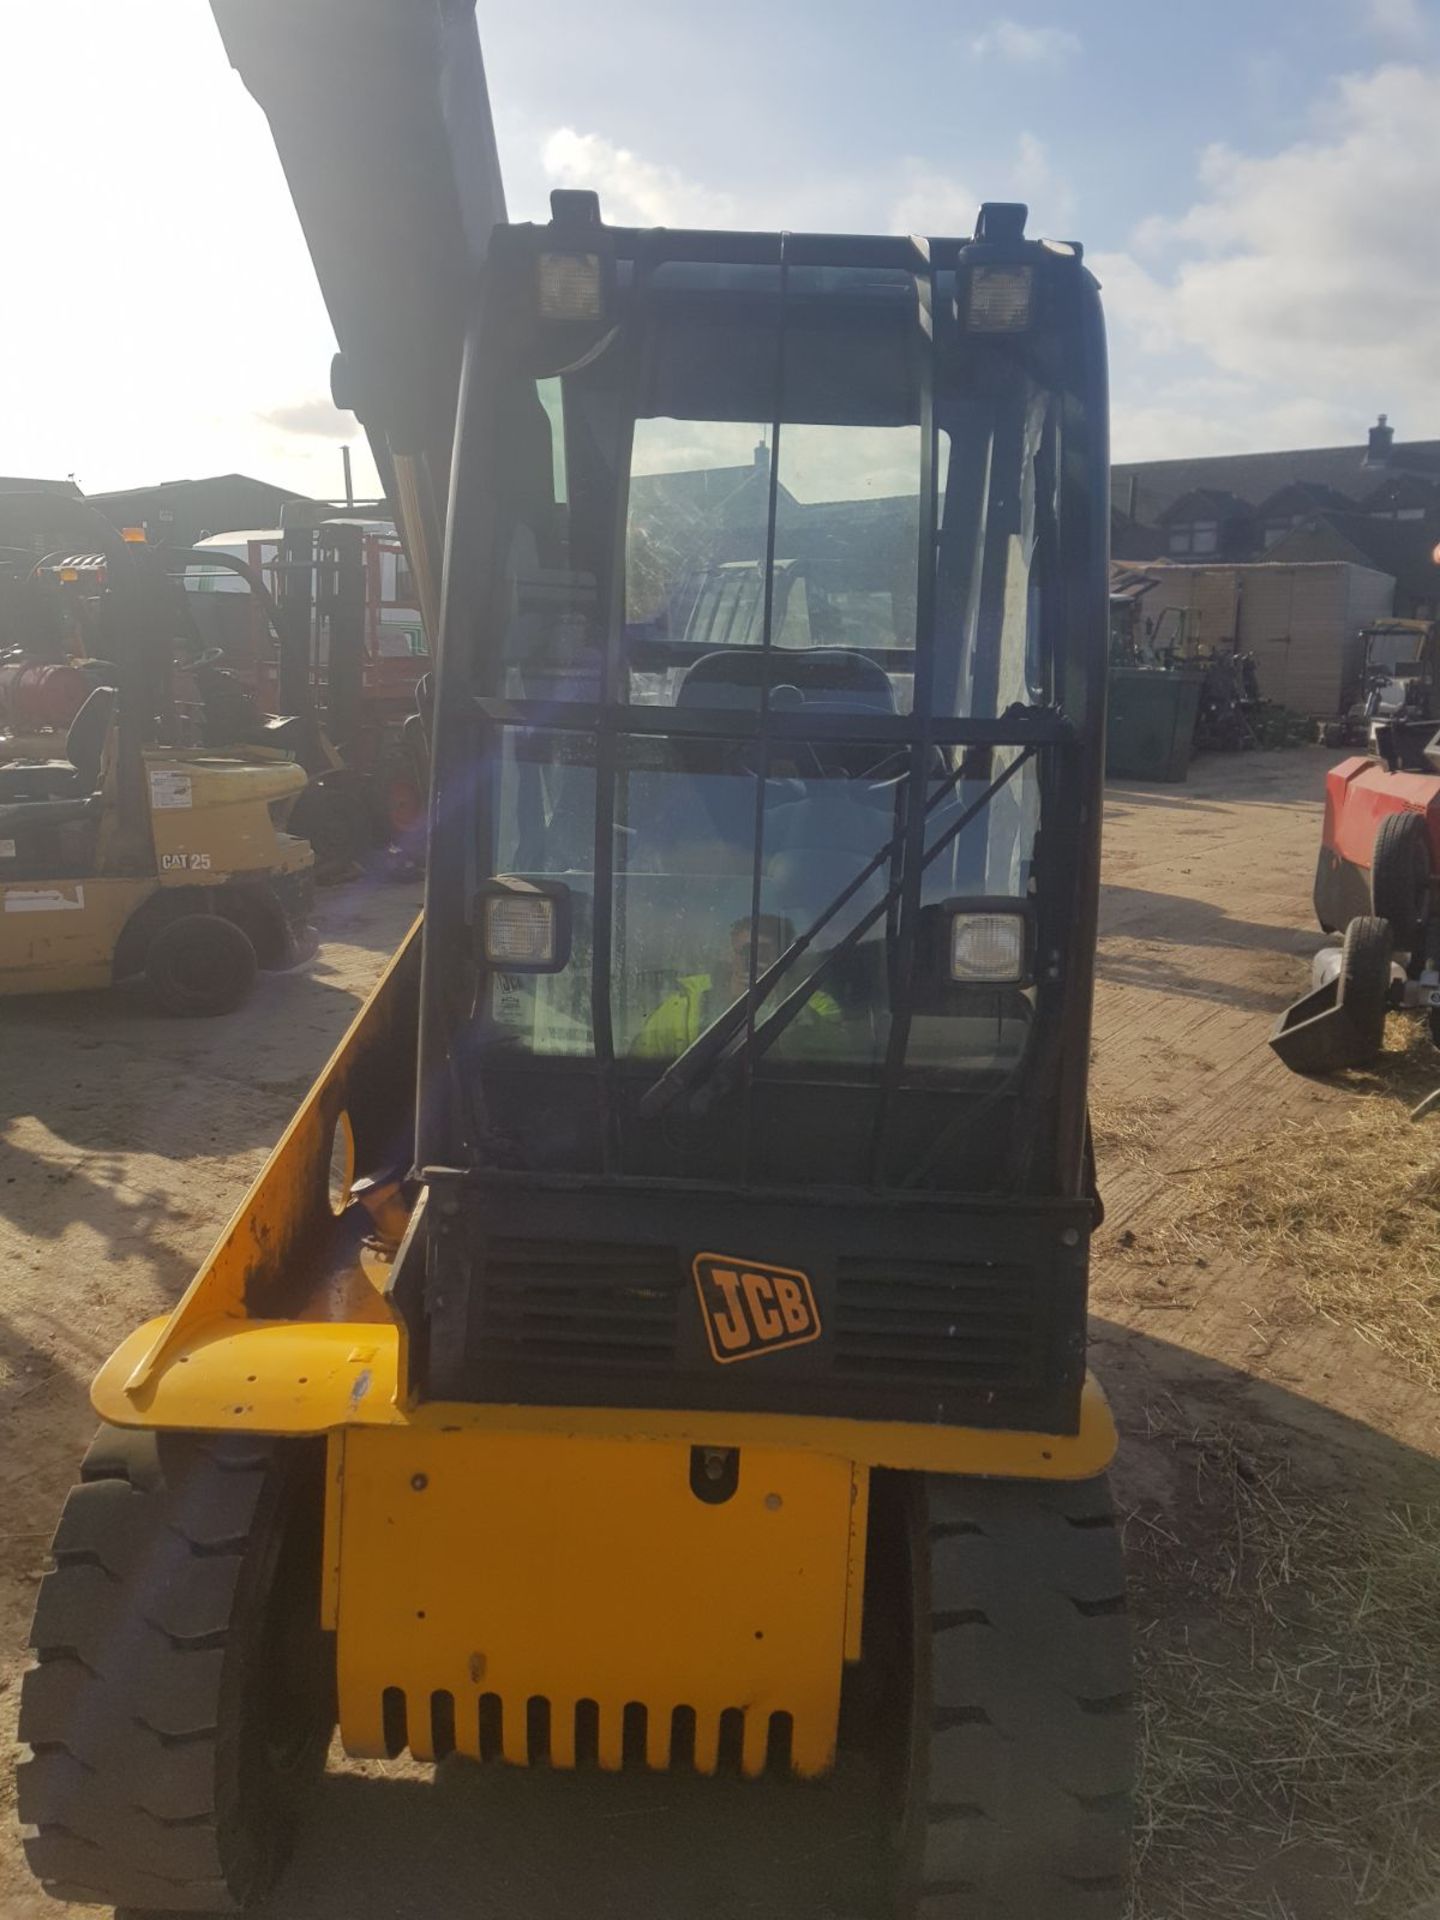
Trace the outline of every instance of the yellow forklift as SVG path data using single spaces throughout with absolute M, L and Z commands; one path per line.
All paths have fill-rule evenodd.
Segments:
M 557 193 L 548 225 L 506 224 L 471 6 L 214 0 L 230 56 L 269 115 L 346 357 L 337 385 L 370 428 L 422 587 L 436 587 L 444 474 L 454 460 L 430 731 L 432 806 L 424 926 L 401 950 L 178 1308 L 127 1338 L 92 1387 L 103 1425 L 59 1523 L 23 1690 L 19 1807 L 32 1869 L 56 1896 L 152 1910 L 233 1911 L 259 1898 L 278 1870 L 335 1728 L 351 1755 L 825 1777 L 849 1743 L 870 1755 L 887 1811 L 888 1910 L 914 1920 L 1114 1920 L 1125 1907 L 1134 1731 L 1122 1554 L 1106 1481 L 1116 1431 L 1084 1356 L 1088 1243 L 1097 1213 L 1086 1113 L 1105 705 L 1107 489 L 1105 362 L 1098 292 L 1076 246 L 1027 239 L 1023 207 L 986 204 L 969 240 L 630 230 L 603 225 L 593 195 Z M 808 510 L 845 507 L 873 561 L 774 617 L 776 568 Z M 738 561 L 758 565 L 763 608 L 732 637 L 693 634 L 695 583 Z
M 169 626 L 162 615 L 169 587 L 154 557 L 129 544 L 92 508 L 45 497 L 45 514 L 63 510 L 82 528 L 103 559 L 97 596 L 111 685 L 98 685 L 86 697 L 65 735 L 63 758 L 14 759 L 0 768 L 0 995 L 94 989 L 143 975 L 157 1004 L 173 1014 L 203 1015 L 230 1012 L 248 996 L 259 968 L 291 967 L 312 948 L 313 855 L 305 841 L 284 832 L 285 817 L 305 783 L 304 770 L 278 758 L 270 765 L 181 748 L 164 724 L 169 684 Z M 5 502 L 10 522 L 26 508 L 22 497 Z

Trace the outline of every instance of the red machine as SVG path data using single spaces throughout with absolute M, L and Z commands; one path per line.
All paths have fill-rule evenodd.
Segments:
M 46 544 L 41 534 L 31 533 L 31 552 L 23 544 L 0 549 L 0 760 L 17 757 L 44 758 L 52 745 L 58 752 L 67 729 L 95 687 L 113 679 L 114 667 L 97 655 L 106 652 L 101 606 L 106 578 L 107 559 L 101 553 L 37 552 Z M 10 539 L 23 539 L 23 516 L 28 496 L 10 496 Z
M 1385 727 L 1375 729 L 1380 757 L 1355 756 L 1340 763 L 1327 774 L 1323 832 L 1314 888 L 1315 915 L 1326 933 L 1344 931 L 1342 947 L 1319 956 L 1313 989 L 1285 1010 L 1271 1037 L 1271 1046 L 1286 1065 L 1299 1072 L 1325 1072 L 1368 1065 L 1383 1049 L 1386 1015 L 1392 1008 L 1427 1012 L 1432 1036 L 1440 1045 L 1440 738 L 1428 721 L 1417 731 Z
M 23 735 L 44 731 L 63 732 L 73 720 L 93 689 L 93 682 L 80 669 L 66 662 L 37 662 L 20 655 L 0 664 L 0 727 Z
M 1440 755 L 1437 751 L 1435 771 L 1393 770 L 1380 758 L 1356 755 L 1336 765 L 1327 775 L 1322 843 L 1315 877 L 1314 906 L 1319 925 L 1327 932 L 1341 931 L 1354 917 L 1375 912 L 1371 875 L 1374 851 L 1382 823 L 1391 815 L 1411 813 L 1423 819 L 1431 870 L 1440 874 Z

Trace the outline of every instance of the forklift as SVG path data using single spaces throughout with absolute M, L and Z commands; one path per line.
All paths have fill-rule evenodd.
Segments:
M 13 758 L 0 768 L 0 996 L 95 989 L 142 976 L 162 1011 L 189 1016 L 230 1013 L 249 995 L 259 969 L 292 967 L 312 949 L 313 855 L 303 840 L 285 832 L 287 813 L 306 781 L 302 770 L 282 758 L 258 766 L 235 757 L 185 751 L 164 721 L 169 689 L 168 582 L 152 556 L 126 542 L 94 508 L 45 495 L 37 504 L 45 517 L 61 512 L 92 542 L 93 605 L 106 659 L 85 662 L 98 684 L 84 694 L 63 737 L 64 754 Z M 16 495 L 5 502 L 10 523 L 25 520 L 30 497 Z M 43 556 L 31 575 L 43 575 L 49 563 Z
M 1417 739 L 1417 750 L 1426 743 L 1435 721 L 1436 627 L 1433 621 L 1393 618 L 1379 621 L 1360 631 L 1360 674 L 1341 719 L 1323 728 L 1324 744 L 1374 750 L 1377 728 L 1389 727 L 1395 735 Z
M 170 1912 L 243 1910 L 274 1881 L 337 1726 L 346 1752 L 509 1765 L 826 1777 L 846 1750 L 871 1770 L 891 1911 L 912 1920 L 1117 1920 L 1125 1906 L 1135 1732 L 1122 1548 L 1106 1480 L 1116 1428 L 1085 1361 L 1088 1246 L 1098 1215 L 1086 1102 L 1098 882 L 1107 638 L 1108 415 L 1100 303 L 1078 246 L 1029 239 L 1021 206 L 987 203 L 969 240 L 611 228 L 588 192 L 557 192 L 548 224 L 506 222 L 472 6 L 213 0 L 229 55 L 269 116 L 346 359 L 342 389 L 377 442 L 436 637 L 426 909 L 179 1306 L 126 1339 L 91 1389 L 103 1426 L 63 1512 L 37 1605 L 20 1718 L 19 1810 L 32 1870 L 56 1897 Z M 777 627 L 778 521 L 845 502 L 879 522 L 864 632 L 813 631 L 794 592 Z M 686 596 L 746 532 L 762 586 L 762 617 L 737 636 L 694 635 Z M 768 471 L 738 499 L 730 453 L 760 438 Z M 691 503 L 658 542 L 647 503 L 670 487 Z M 717 448 L 706 479 L 673 479 L 677 446 Z
M 153 633 L 124 643 L 135 656 L 154 660 L 153 720 L 164 743 L 242 758 L 297 761 L 307 777 L 286 818 L 290 836 L 310 841 L 315 854 L 315 878 L 321 883 L 347 878 L 385 832 L 363 779 L 333 744 L 315 706 L 307 618 L 279 605 L 255 567 L 224 548 L 151 547 L 137 534 L 121 535 L 129 563 L 146 569 Z M 114 662 L 88 657 L 97 646 L 105 653 L 110 563 L 106 550 L 43 552 L 11 546 L 0 582 L 0 672 L 0 762 L 43 757 L 95 686 L 116 678 Z M 76 503 L 63 497 L 15 495 L 0 506 L 0 535 L 15 541 L 28 528 L 38 536 Z M 255 654 L 268 669 L 264 683 L 285 702 L 283 714 L 264 712 L 256 696 Z M 114 533 L 94 509 L 80 508 L 81 524 Z M 49 722 L 50 741 L 32 724 L 39 718 Z
M 316 848 L 321 880 L 350 871 L 386 847 L 390 870 L 418 872 L 424 828 L 423 792 L 404 739 L 404 723 L 415 711 L 416 687 L 428 663 L 411 649 L 419 632 L 418 614 L 390 598 L 407 578 L 402 550 L 388 522 L 370 513 L 326 502 L 285 502 L 278 528 L 210 536 L 184 560 L 196 620 L 223 633 L 225 670 L 284 713 L 307 716 L 305 762 L 314 779 L 298 812 L 302 829 Z M 205 563 L 224 568 L 227 557 L 247 560 L 250 578 L 274 583 L 245 597 Z
M 334 701 L 323 720 L 314 697 L 308 605 L 278 601 L 255 566 L 215 541 L 192 549 L 164 548 L 157 551 L 176 589 L 173 620 L 187 654 L 176 666 L 193 681 L 202 715 L 203 742 L 218 749 L 283 752 L 297 761 L 308 777 L 289 819 L 290 830 L 311 842 L 319 885 L 351 878 L 389 833 L 367 777 L 331 737 Z M 269 686 L 282 707 L 280 713 L 265 712 L 258 695 Z M 258 647 L 266 672 L 256 673 Z

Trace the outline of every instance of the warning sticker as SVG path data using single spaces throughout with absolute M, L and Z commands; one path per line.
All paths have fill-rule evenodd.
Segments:
M 149 774 L 151 806 L 156 810 L 187 809 L 193 807 L 191 775 L 173 769 L 160 768 L 151 770 Z
M 3 903 L 5 912 L 48 912 L 84 909 L 84 889 L 82 884 L 77 883 L 70 887 L 62 886 L 29 888 L 11 887 L 6 889 Z
M 527 1031 L 533 1029 L 535 1019 L 534 986 L 531 978 L 498 972 L 492 979 L 492 1017 L 496 1024 L 514 1030 Z
M 16 858 L 16 842 L 12 839 L 0 838 L 0 858 Z

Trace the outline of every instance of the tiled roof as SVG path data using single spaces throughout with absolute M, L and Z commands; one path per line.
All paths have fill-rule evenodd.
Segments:
M 243 485 L 264 490 L 278 498 L 300 500 L 306 497 L 289 489 L 247 475 L 233 473 L 167 480 L 148 486 L 141 486 L 95 493 L 89 496 L 92 500 L 114 505 L 180 489 L 219 486 Z
M 1141 561 L 1164 555 L 1167 549 L 1167 537 L 1162 531 L 1128 520 L 1116 506 L 1112 506 L 1111 517 L 1110 551 L 1115 561 Z
M 9 494 L 44 493 L 76 498 L 82 497 L 80 488 L 74 481 L 24 477 L 20 476 L 0 476 L 0 493 Z
M 1250 516 L 1254 510 L 1250 502 L 1225 489 L 1201 486 L 1189 490 L 1170 503 L 1157 517 L 1161 525 L 1198 520 L 1226 521 Z
M 1265 559 L 1277 562 L 1330 558 L 1351 560 L 1391 576 L 1406 593 L 1432 599 L 1440 588 L 1440 572 L 1432 558 L 1440 520 L 1400 522 L 1378 519 L 1357 512 L 1318 514 L 1290 532 L 1266 550 Z
M 1356 496 L 1343 494 L 1333 487 L 1314 481 L 1289 481 L 1267 498 L 1257 503 L 1256 512 L 1261 519 L 1326 511 L 1349 512 L 1354 510 Z
M 1265 501 L 1287 484 L 1301 480 L 1330 488 L 1357 502 L 1388 475 L 1409 470 L 1440 477 L 1440 439 L 1393 444 L 1386 468 L 1364 466 L 1365 449 L 1357 444 L 1336 447 L 1116 464 L 1111 471 L 1114 499 L 1123 512 L 1139 521 L 1153 523 L 1182 496 L 1198 489 L 1219 489 L 1252 501 Z M 1133 507 L 1129 493 L 1132 477 L 1136 483 Z

